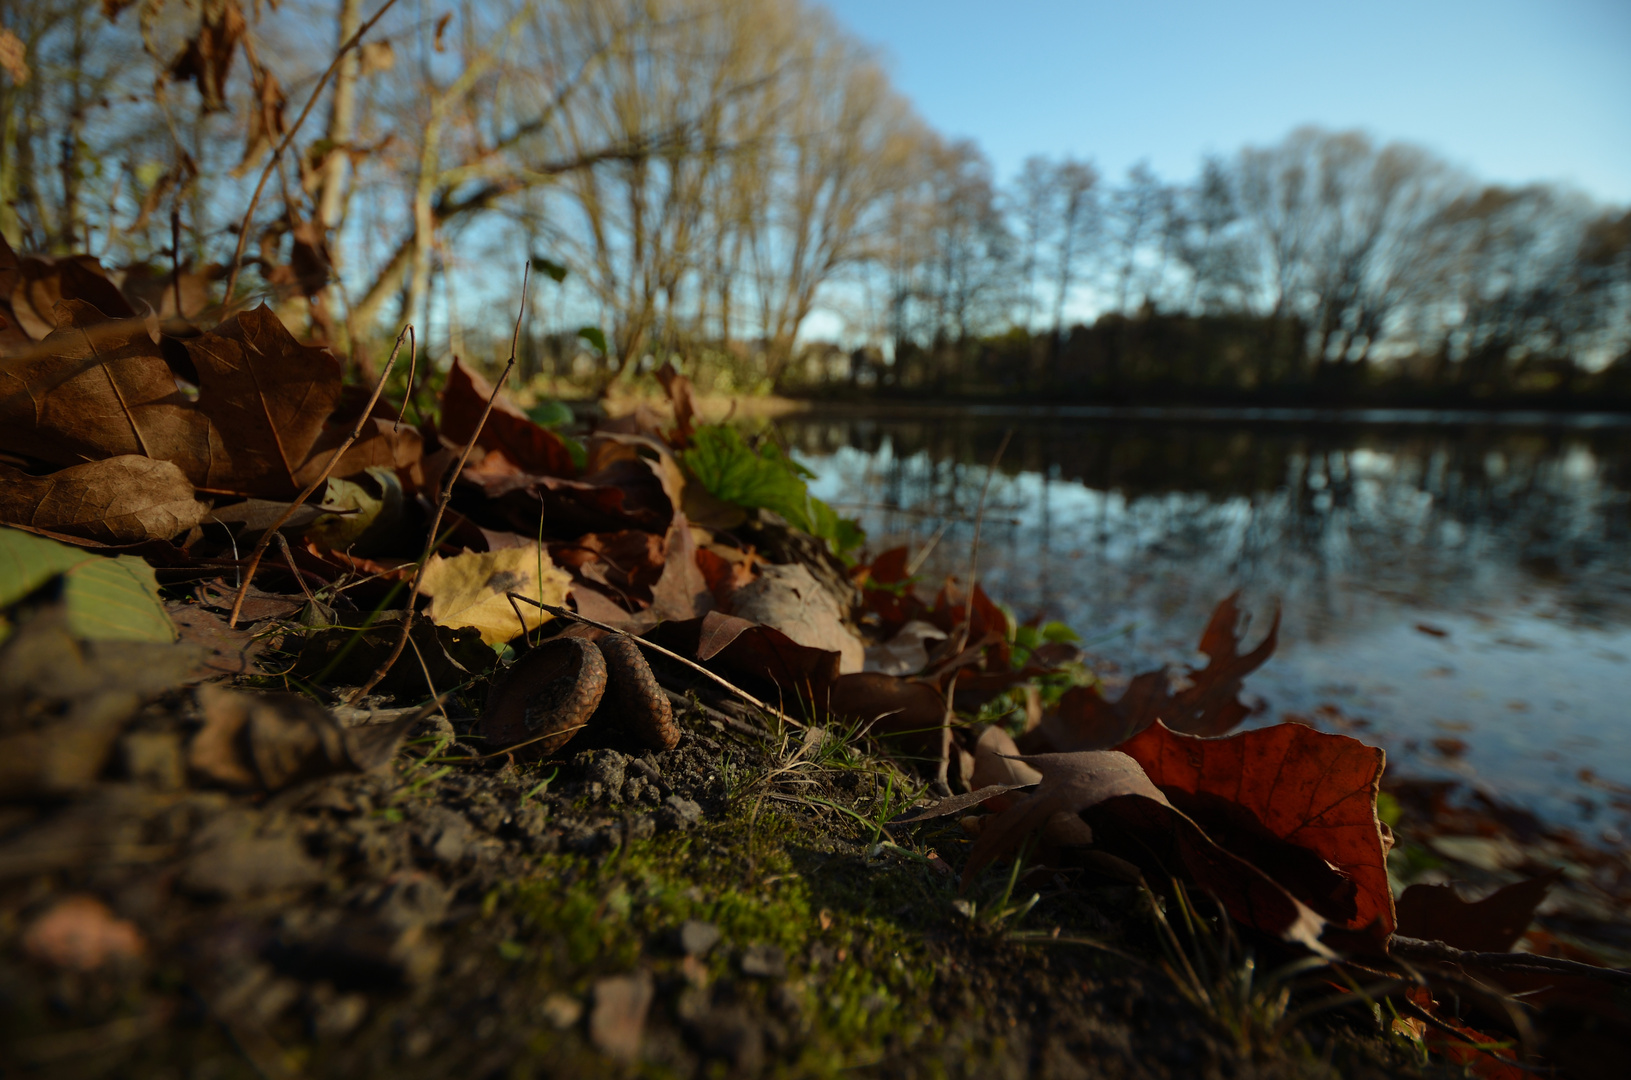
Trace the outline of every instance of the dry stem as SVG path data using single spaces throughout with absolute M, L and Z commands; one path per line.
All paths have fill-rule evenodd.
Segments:
M 530 281 L 530 262 L 524 266 L 522 291 L 509 356 L 505 367 L 498 378 L 480 416 L 453 469 L 447 474 L 413 579 L 400 634 L 390 654 L 364 685 L 353 692 L 349 702 L 356 704 L 379 683 L 404 651 L 415 617 L 415 605 L 421 592 L 425 570 L 436 546 L 441 522 L 450 503 L 457 480 L 467 462 L 515 363 L 519 337 Z

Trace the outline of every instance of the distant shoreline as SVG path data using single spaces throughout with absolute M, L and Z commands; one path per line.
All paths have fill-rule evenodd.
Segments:
M 1529 409 L 1470 409 L 1371 407 L 1136 406 L 1050 405 L 1027 403 L 879 399 L 865 400 L 801 399 L 776 396 L 698 397 L 699 414 L 714 422 L 730 416 L 775 419 L 790 416 L 841 415 L 872 418 L 930 419 L 963 416 L 993 417 L 1010 416 L 1029 419 L 1164 422 L 1299 424 L 1321 423 L 1376 426 L 1489 426 L 1599 430 L 1631 429 L 1631 411 L 1561 411 Z

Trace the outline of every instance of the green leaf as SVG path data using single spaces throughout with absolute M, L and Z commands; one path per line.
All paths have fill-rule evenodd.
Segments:
M 529 418 L 535 423 L 544 427 L 551 428 L 571 423 L 575 417 L 572 410 L 560 401 L 546 399 L 538 402 L 526 410 Z
M 9 606 L 60 574 L 63 578 L 62 597 L 67 609 L 69 632 L 82 639 L 169 642 L 176 640 L 176 631 L 164 609 L 153 568 L 140 558 L 128 555 L 106 557 L 14 529 L 0 528 L 0 606 Z
M 577 331 L 578 336 L 586 341 L 604 356 L 608 354 L 607 344 L 604 334 L 598 327 L 590 326 L 584 326 Z
M 13 528 L 0 528 L 0 607 L 8 607 L 37 589 L 55 576 L 99 557 L 93 553 Z
M 766 509 L 781 515 L 791 525 L 828 542 L 838 555 L 863 543 L 866 536 L 855 521 L 840 517 L 832 507 L 809 494 L 806 479 L 815 475 L 783 453 L 774 443 L 767 442 L 756 451 L 748 445 L 736 429 L 723 425 L 702 425 L 693 435 L 691 447 L 679 456 L 690 474 L 717 498 L 742 506 Z
M 545 257 L 539 256 L 532 256 L 530 261 L 532 269 L 547 276 L 557 283 L 562 282 L 568 275 L 568 268 Z

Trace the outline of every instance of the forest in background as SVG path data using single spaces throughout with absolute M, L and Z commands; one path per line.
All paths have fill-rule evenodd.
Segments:
M 1003 184 L 978 146 L 935 133 L 892 86 L 881 62 L 819 7 L 793 0 L 531 0 L 439 6 L 353 0 L 0 0 L 0 233 L 28 258 L 13 306 L 30 337 L 53 326 L 52 263 L 87 253 L 162 316 L 234 310 L 266 300 L 310 339 L 331 343 L 365 374 L 404 321 L 444 367 L 457 354 L 485 363 L 500 354 L 526 259 L 555 280 L 527 320 L 522 371 L 558 393 L 603 393 L 671 359 L 716 392 L 1281 403 L 1540 404 L 1615 408 L 1631 404 L 1631 212 L 1554 185 L 1487 185 L 1421 148 L 1312 127 L 1202 163 L 1195 177 L 1169 182 L 1143 166 L 1106 178 L 1087 161 L 1034 158 Z

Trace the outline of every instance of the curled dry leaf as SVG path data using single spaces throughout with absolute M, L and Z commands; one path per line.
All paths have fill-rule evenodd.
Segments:
M 780 631 L 799 644 L 812 648 L 839 653 L 839 673 L 847 674 L 861 671 L 865 661 L 865 645 L 843 624 L 840 603 L 800 564 L 764 566 L 757 579 L 731 595 L 732 610 L 738 616 Z
M 196 773 L 226 787 L 275 791 L 295 783 L 338 772 L 363 771 L 380 766 L 394 755 L 414 718 L 408 715 L 392 723 L 363 728 L 345 728 L 328 712 L 305 697 L 281 693 L 247 693 L 208 683 L 197 692 L 205 721 L 188 748 L 188 766 Z
M 1174 733 L 1159 722 L 1120 748 L 1140 763 L 1151 780 L 1178 800 L 1176 793 L 1213 797 L 1240 808 L 1275 837 L 1314 853 L 1354 883 L 1351 913 L 1332 920 L 1353 931 L 1375 926 L 1383 938 L 1395 928 L 1394 906 L 1386 872 L 1386 841 L 1375 808 L 1385 754 L 1354 739 L 1295 724 L 1282 724 L 1212 740 Z
M 1061 751 L 1113 748 L 1147 728 L 1159 717 L 1175 730 L 1190 734 L 1212 736 L 1224 734 L 1239 724 L 1251 711 L 1238 697 L 1244 677 L 1267 661 L 1276 646 L 1279 621 L 1278 609 L 1266 638 L 1250 651 L 1241 655 L 1235 628 L 1239 620 L 1238 594 L 1232 594 L 1217 606 L 1202 636 L 1198 649 L 1210 658 L 1206 668 L 1188 671 L 1183 689 L 1173 690 L 1166 670 L 1137 674 L 1117 702 L 1107 702 L 1093 686 L 1071 688 L 1061 699 L 1057 709 L 1043 717 L 1042 731 L 1048 742 Z
M 57 533 L 111 543 L 124 543 L 176 537 L 201 523 L 210 512 L 210 505 L 196 498 L 194 487 L 175 464 L 136 455 L 121 455 L 65 468 L 43 476 L 33 476 L 0 464 L 0 522 L 23 524 Z
M 946 640 L 947 633 L 925 620 L 916 619 L 906 622 L 888 641 L 865 648 L 864 670 L 895 676 L 911 676 L 922 672 L 929 664 L 929 643 Z
M 576 473 L 569 450 L 557 435 L 532 421 L 504 395 L 499 395 L 479 435 L 475 429 L 495 389 L 492 384 L 455 358 L 442 394 L 441 431 L 444 438 L 459 446 L 473 440 L 484 449 L 500 452 L 523 472 L 535 476 L 570 477 Z
M 589 724 L 606 691 L 608 676 L 607 663 L 595 643 L 582 637 L 565 635 L 550 639 L 524 655 L 493 683 L 480 725 L 491 751 L 534 740 L 517 752 L 525 758 L 545 757 L 561 749 Z
M 644 636 L 684 656 L 693 658 L 735 682 L 763 687 L 768 684 L 785 703 L 803 702 L 813 709 L 824 708 L 834 682 L 838 677 L 838 653 L 800 645 L 778 630 L 715 611 L 696 619 L 661 623 Z
M 1463 900 L 1452 886 L 1425 884 L 1410 885 L 1400 896 L 1397 905 L 1398 933 L 1409 937 L 1443 942 L 1456 948 L 1476 952 L 1508 952 L 1524 934 L 1549 889 L 1563 877 L 1563 871 L 1557 870 L 1503 887 L 1476 903 Z
M 929 684 L 872 672 L 859 672 L 840 676 L 832 685 L 829 708 L 834 715 L 864 722 L 867 732 L 894 742 L 904 754 L 922 760 L 936 762 L 940 761 L 944 738 L 945 701 L 942 693 Z
M 488 645 L 501 644 L 536 629 L 553 617 L 535 606 L 512 602 L 507 594 L 511 592 L 554 607 L 564 603 L 571 576 L 554 566 L 546 552 L 534 544 L 488 552 L 460 554 L 449 558 L 434 555 L 424 569 L 422 591 L 433 598 L 426 612 L 436 624 L 452 628 L 474 627 Z

